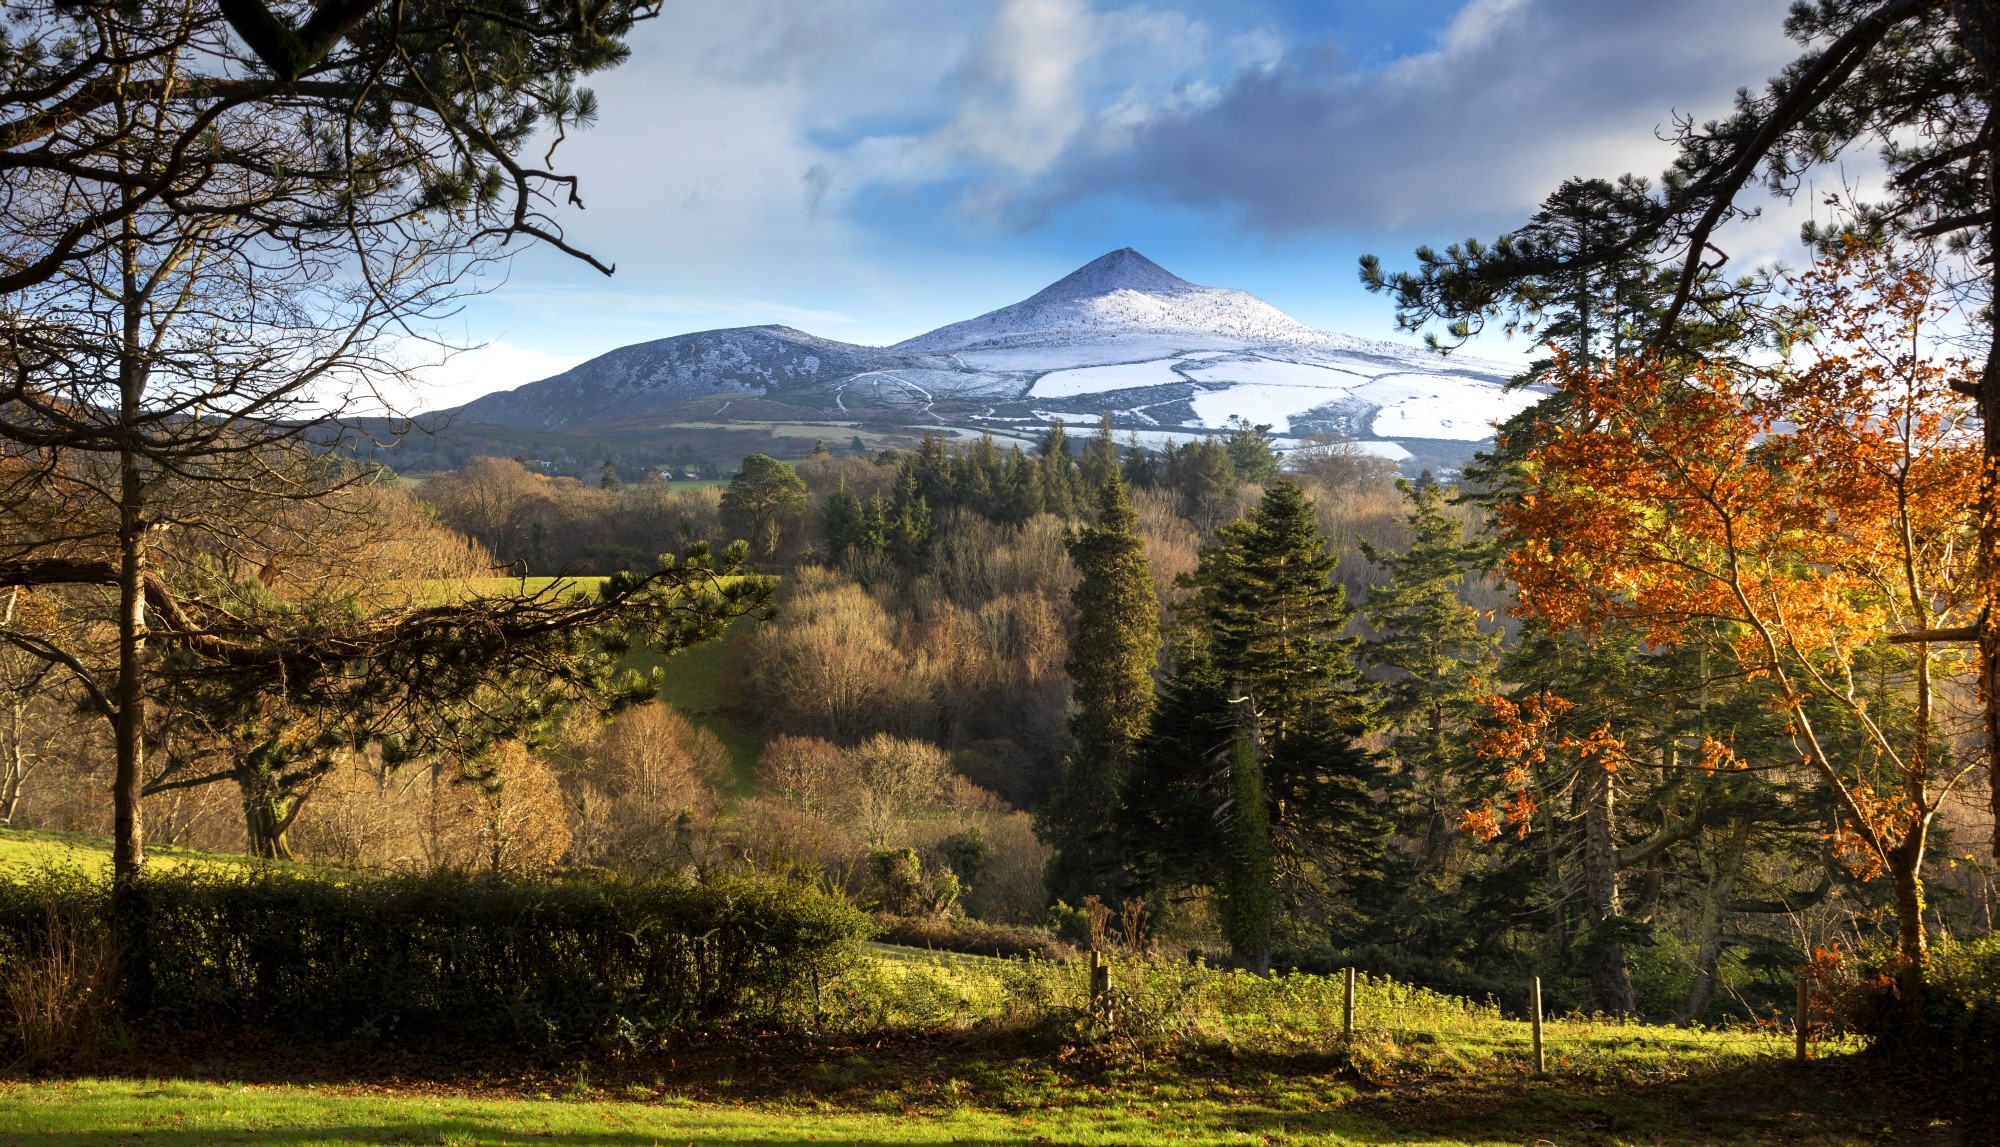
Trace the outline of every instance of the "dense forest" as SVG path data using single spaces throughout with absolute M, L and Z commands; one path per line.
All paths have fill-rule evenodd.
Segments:
M 1660 611 L 1565 613 L 1552 560 L 1521 539 L 1589 527 L 1527 492 L 1548 477 L 1584 387 L 1574 382 L 1521 420 L 1468 475 L 1410 477 L 1334 438 L 1279 455 L 1262 426 L 1148 452 L 1110 433 L 1051 431 L 1034 452 L 932 438 L 905 452 L 823 443 L 796 466 L 751 454 L 727 483 L 549 477 L 512 459 L 483 457 L 412 484 L 375 471 L 317 509 L 326 521 L 213 576 L 275 599 L 436 599 L 502 578 L 580 585 L 678 551 L 742 546 L 747 570 L 776 578 L 775 610 L 664 664 L 664 698 L 615 709 L 571 705 L 465 753 L 406 766 L 380 747 L 322 752 L 312 769 L 224 768 L 191 785 L 166 770 L 144 801 L 155 840 L 372 868 L 669 871 L 805 865 L 925 942 L 1127 943 L 1259 968 L 1359 966 L 1469 993 L 1505 988 L 1539 968 L 1562 1005 L 1691 1021 L 1762 1014 L 1785 1004 L 1802 953 L 1892 940 L 1895 883 L 1843 847 L 1843 812 L 1800 754 L 1782 677 L 1745 659 L 1740 626 L 1704 610 L 1670 634 Z M 105 831 L 103 730 L 36 659 L 8 654 L 4 814 L 16 826 Z M 1872 701 L 1863 727 L 1816 697 L 1802 707 L 1831 753 L 1867 753 L 1871 734 L 1896 744 L 1931 705 L 1940 758 L 1968 690 L 1942 670 L 1928 683 L 1892 645 L 1841 666 Z M 1939 935 L 1990 928 L 1994 889 L 1982 810 L 1962 787 L 1940 803 L 1920 861 L 1926 927 Z M 15 590 L 9 617 L 51 608 L 44 596 Z M 1926 467 L 1954 447 L 1939 428 Z

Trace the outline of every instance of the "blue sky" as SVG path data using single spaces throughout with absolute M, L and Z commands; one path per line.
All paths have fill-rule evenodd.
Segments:
M 1101 0 L 670 0 L 666 13 L 636 34 L 629 63 L 590 81 L 603 106 L 598 124 L 557 151 L 558 166 L 581 176 L 585 209 L 560 216 L 569 238 L 619 267 L 611 279 L 544 249 L 520 255 L 492 290 L 436 329 L 448 342 L 485 344 L 432 372 L 427 408 L 532 380 L 621 345 L 700 329 L 778 322 L 850 342 L 887 343 L 1015 301 L 1102 252 L 1129 245 L 1193 282 L 1250 290 L 1309 324 L 1366 337 L 1396 338 L 1389 309 L 1357 286 L 1355 257 L 1370 250 L 1401 266 L 1415 245 L 1491 235 L 1517 223 L 1564 176 L 1658 172 L 1669 153 L 1652 135 L 1676 111 L 1705 118 L 1723 113 L 1735 88 L 1759 85 L 1797 50 L 1781 34 L 1784 0 L 1237 0 L 1233 3 Z M 1800 207 L 1778 209 L 1739 239 L 1739 265 L 1793 254 Z M 1473 353 L 1505 359 L 1523 348 L 1494 343 Z

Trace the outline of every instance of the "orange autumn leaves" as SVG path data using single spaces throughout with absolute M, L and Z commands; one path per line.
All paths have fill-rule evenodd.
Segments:
M 1970 363 L 1937 357 L 1923 339 L 1947 317 L 1948 298 L 1922 269 L 1855 247 L 1791 281 L 1790 355 L 1764 366 L 1706 363 L 1675 368 L 1651 358 L 1590 365 L 1559 355 L 1551 377 L 1565 401 L 1519 448 L 1522 489 L 1495 512 L 1521 611 L 1560 630 L 1629 624 L 1656 648 L 1719 637 L 1745 678 L 1771 678 L 1802 760 L 1823 774 L 1849 822 L 1835 848 L 1880 854 L 1899 839 L 1914 807 L 1931 803 L 1923 771 L 1930 753 L 1878 726 L 1854 687 L 1855 654 L 1896 634 L 1962 624 L 1971 610 L 1981 452 L 1969 405 L 1953 389 L 1974 377 Z M 1845 709 L 1876 743 L 1867 759 L 1893 764 L 1887 775 L 1839 761 L 1815 738 L 1808 702 Z M 1525 745 L 1548 721 L 1498 698 L 1488 756 L 1518 768 L 1545 750 Z M 1491 809 L 1465 815 L 1467 831 L 1496 836 L 1500 818 Z M 1704 743 L 1702 768 L 1741 767 L 1727 748 Z M 1948 669 L 1959 651 L 1933 646 L 1919 656 Z M 1591 753 L 1609 767 L 1617 755 L 1607 740 Z M 1912 796 L 1876 797 L 1880 784 Z
M 1497 694 L 1487 698 L 1488 720 L 1474 746 L 1475 754 L 1502 766 L 1501 786 L 1512 791 L 1500 804 L 1462 811 L 1458 825 L 1463 832 L 1489 842 L 1509 828 L 1519 837 L 1528 836 L 1538 806 L 1531 793 L 1534 766 L 1545 764 L 1551 751 L 1572 753 L 1580 766 L 1615 773 L 1628 759 L 1626 741 L 1613 733 L 1609 722 L 1602 722 L 1582 737 L 1560 733 L 1558 722 L 1574 708 L 1568 700 L 1550 693 L 1534 693 L 1518 704 Z M 1728 744 L 1711 737 L 1702 738 L 1697 766 L 1706 773 L 1747 767 Z
M 1925 359 L 1906 333 L 1924 326 L 1932 303 L 1907 277 L 1875 267 L 1888 280 L 1864 300 L 1839 268 L 1817 270 L 1800 281 L 1805 313 L 1825 340 L 1808 361 L 1755 371 L 1711 363 L 1671 372 L 1653 360 L 1626 360 L 1598 370 L 1560 359 L 1555 380 L 1571 402 L 1572 416 L 1526 451 L 1527 491 L 1498 512 L 1523 608 L 1559 629 L 1617 619 L 1632 623 L 1655 645 L 1675 644 L 1701 622 L 1740 623 L 1738 659 L 1754 671 L 1776 656 L 1841 658 L 1895 630 L 1931 627 L 1958 606 L 1968 570 L 1980 462 L 1978 438 L 1966 427 L 1970 407 L 1949 386 L 1968 367 Z

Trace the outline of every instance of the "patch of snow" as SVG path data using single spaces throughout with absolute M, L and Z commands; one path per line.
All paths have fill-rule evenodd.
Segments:
M 1476 441 L 1491 437 L 1496 424 L 1539 402 L 1546 394 L 1531 390 L 1504 391 L 1498 386 L 1467 385 L 1463 380 L 1404 376 L 1389 381 L 1408 392 L 1381 404 L 1370 429 L 1375 436 L 1389 438 L 1425 438 Z
M 1044 345 L 1052 335 L 1127 331 L 1186 332 L 1271 343 L 1327 343 L 1333 337 L 1298 322 L 1263 300 L 1242 291 L 1198 286 L 1176 277 L 1128 247 L 1102 256 L 1025 300 L 971 319 L 942 327 L 895 345 L 896 350 L 949 352 L 1002 347 L 1028 341 Z
M 1280 433 L 1289 433 L 1291 417 L 1348 397 L 1347 388 L 1334 386 L 1318 387 L 1277 383 L 1233 383 L 1210 390 L 1197 391 L 1191 400 L 1196 419 L 1203 426 L 1224 428 L 1232 417 L 1240 417 L 1253 424 L 1268 424 Z
M 1397 462 L 1403 461 L 1412 457 L 1411 452 L 1397 443 L 1389 441 L 1363 441 L 1355 441 L 1352 446 L 1361 453 Z
M 1156 359 L 1148 361 L 1069 369 L 1051 372 L 1038 379 L 1029 392 L 1029 397 L 1044 398 L 1070 397 L 1116 390 L 1185 383 L 1186 379 L 1174 371 L 1175 359 Z
M 1345 391 L 1369 382 L 1371 376 L 1329 366 L 1313 365 L 1254 356 L 1246 358 L 1229 357 L 1190 367 L 1186 373 L 1199 381 L 1307 387 L 1317 389 L 1338 388 Z

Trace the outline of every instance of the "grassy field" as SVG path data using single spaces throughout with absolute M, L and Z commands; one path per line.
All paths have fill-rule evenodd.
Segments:
M 717 736 L 731 755 L 739 795 L 751 791 L 755 761 L 762 748 L 762 739 L 731 721 L 723 710 L 720 686 L 724 658 L 730 643 L 755 623 L 741 618 L 719 639 L 664 658 L 645 650 L 635 651 L 623 664 L 641 672 L 657 667 L 665 671 L 660 697 Z M 555 592 L 577 594 L 593 592 L 604 579 L 595 575 L 564 578 L 545 577 L 442 580 L 422 583 L 419 600 L 427 604 L 443 604 L 465 596 Z
M 0 1144 L 76 1147 L 104 1145 L 569 1144 L 591 1147 L 826 1143 L 855 1145 L 1204 1144 L 1603 1145 L 1977 1143 L 1997 1124 L 1847 1046 L 1819 1047 L 1814 1063 L 1794 1062 L 1784 1029 L 1703 1030 L 1624 1024 L 1591 1017 L 1557 1017 L 1546 1024 L 1547 1073 L 1533 1073 L 1527 1025 L 1492 1007 L 1379 978 L 1360 979 L 1355 1037 L 1341 1035 L 1340 978 L 1296 975 L 1270 979 L 1173 962 L 1115 961 L 1109 1024 L 1090 1011 L 1085 964 L 1003 960 L 873 944 L 859 969 L 830 992 L 821 1030 L 797 1035 L 725 1031 L 647 1052 L 553 1060 L 449 1055 L 393 1046 L 350 1051 L 256 1036 L 124 1037 L 83 1078 L 27 1079 L 0 1065 Z M 102 841 L 0 829 L 0 874 L 50 864 L 102 864 Z M 247 859 L 171 850 L 164 863 L 251 864 Z
M 724 711 L 720 688 L 724 659 L 731 643 L 757 623 L 748 618 L 740 618 L 730 625 L 721 638 L 662 658 L 648 651 L 637 651 L 627 658 L 627 664 L 642 671 L 658 666 L 664 671 L 659 697 L 717 737 L 728 751 L 734 768 L 737 794 L 748 794 L 754 783 L 754 765 L 763 745 L 762 738 L 733 722 Z
M 0 879 L 15 878 L 30 872 L 51 869 L 74 869 L 94 874 L 109 871 L 111 857 L 107 841 L 101 838 L 79 834 L 49 832 L 0 826 Z M 149 844 L 146 850 L 148 863 L 162 869 L 173 869 L 188 865 L 245 867 L 262 863 L 248 856 L 216 853 Z
M 890 1038 L 783 1059 L 719 1056 L 712 1070 L 634 1078 L 586 1071 L 538 1080 L 425 1082 L 319 1071 L 309 1083 L 231 1077 L 227 1059 L 197 1078 L 142 1075 L 0 1083 L 0 1143 L 57 1147 L 127 1144 L 412 1144 L 471 1145 L 545 1143 L 616 1147 L 656 1145 L 849 1144 L 859 1147 L 932 1144 L 1200 1144 L 1607 1145 L 1966 1143 L 1967 1115 L 1948 1101 L 1899 1090 L 1898 1082 L 1852 1057 L 1802 1065 L 1778 1059 L 1735 1060 L 1680 1075 L 1532 1076 L 1505 1067 L 1370 1074 L 1331 1056 L 1279 1059 L 1208 1052 L 1170 1058 L 1105 1057 L 960 1040 L 949 1046 Z

